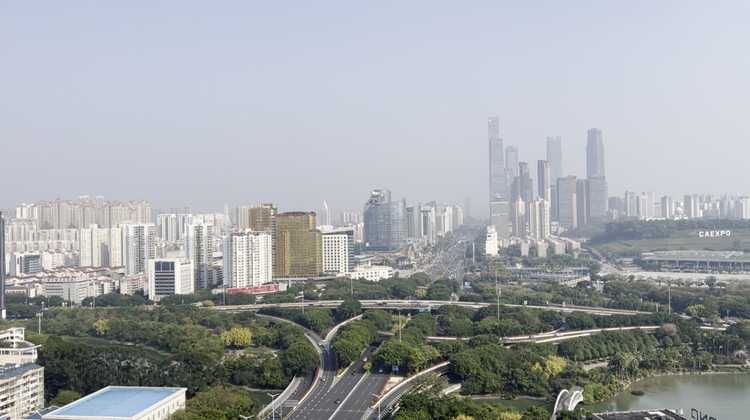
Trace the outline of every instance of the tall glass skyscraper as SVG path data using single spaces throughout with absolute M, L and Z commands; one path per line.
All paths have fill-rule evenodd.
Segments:
M 588 132 L 586 152 L 587 156 L 587 177 L 591 177 L 593 175 L 605 175 L 604 151 L 602 137 L 602 132 L 600 129 L 592 128 Z
M 490 201 L 497 197 L 507 198 L 507 177 L 505 171 L 505 162 L 504 157 L 503 142 L 499 135 L 499 117 L 489 117 L 488 125 L 489 147 L 489 171 Z
M 363 215 L 364 221 L 364 240 L 368 250 L 387 251 L 395 250 L 406 244 L 407 232 L 406 207 L 405 199 L 392 201 L 390 190 L 374 190 L 364 207 Z
M 4 302 L 5 290 L 5 266 L 6 268 L 5 259 L 5 221 L 3 217 L 2 212 L 0 212 L 0 315 L 2 319 L 6 319 L 6 311 Z

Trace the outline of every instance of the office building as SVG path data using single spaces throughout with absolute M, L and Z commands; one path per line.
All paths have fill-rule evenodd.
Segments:
M 272 282 L 273 278 L 273 239 L 269 231 L 263 230 L 254 230 L 246 228 L 237 228 L 224 239 L 223 252 L 224 267 L 223 265 L 224 284 L 232 288 L 256 287 Z
M 406 208 L 407 230 L 407 237 L 410 239 L 421 240 L 423 236 L 422 221 L 422 216 L 421 205 L 417 205 L 415 206 L 409 206 Z
M 490 225 L 494 226 L 497 236 L 498 241 L 510 238 L 509 218 L 510 214 L 510 206 L 507 200 L 501 197 L 492 201 L 491 206 L 491 210 Z
M 275 276 L 282 277 L 312 277 L 320 275 L 323 271 L 322 256 L 322 236 L 320 231 L 316 229 L 316 212 L 288 212 L 279 214 L 275 217 L 276 221 Z
M 512 236 L 519 238 L 526 238 L 526 204 L 523 199 L 519 198 L 513 203 L 512 210 L 513 208 L 512 219 Z
M 123 251 L 125 267 L 125 276 L 133 276 L 142 273 L 146 273 L 148 265 L 148 260 L 155 258 L 156 244 L 156 233 L 155 226 L 152 224 L 139 223 L 141 224 L 128 224 L 123 226 L 123 235 L 124 247 Z
M 638 217 L 638 197 L 636 193 L 631 191 L 626 191 L 625 193 L 624 206 L 624 210 L 625 216 L 630 217 Z
M 563 176 L 562 151 L 561 136 L 556 136 L 552 137 L 547 137 L 547 160 L 550 170 L 550 190 L 551 212 L 551 220 L 558 221 L 557 210 L 557 179 Z
M 323 271 L 327 274 L 335 274 L 345 275 L 354 270 L 354 232 L 353 228 L 341 228 L 339 229 L 334 229 L 322 232 L 323 266 Z
M 602 133 L 600 129 L 593 128 L 588 131 L 586 152 L 587 158 L 587 177 L 590 177 L 594 175 L 605 175 L 604 150 L 603 146 Z
M 509 179 L 513 179 L 519 175 L 519 170 L 518 151 L 517 147 L 513 146 L 509 146 L 505 148 L 505 167 L 510 169 Z
M 575 176 L 560 177 L 557 182 L 558 217 L 560 226 L 565 229 L 572 229 L 577 227 L 578 216 L 577 205 L 577 197 L 576 193 L 577 187 L 577 180 Z
M 437 231 L 435 209 L 434 205 L 428 203 L 421 207 L 422 223 L 422 229 L 423 235 L 428 245 L 432 245 L 437 243 Z
M 364 207 L 364 241 L 368 250 L 377 251 L 393 251 L 405 245 L 407 236 L 406 205 L 405 199 L 391 200 L 391 192 L 387 190 L 374 190 Z
M 330 210 L 327 205 L 327 204 L 324 200 L 323 202 L 320 213 L 317 217 L 317 222 L 319 226 L 329 226 L 332 224 L 331 221 L 331 217 Z
M 42 416 L 42 420 L 90 420 L 95 419 L 118 420 L 168 420 L 178 410 L 185 408 L 186 394 L 187 388 L 129 387 L 123 386 L 109 386 L 92 394 L 88 395 L 65 406 Z
M 693 219 L 701 218 L 702 216 L 701 200 L 699 195 L 694 194 L 692 195 L 684 195 L 684 203 L 683 207 L 684 213 L 688 218 Z
M 529 217 L 529 230 L 530 236 L 539 239 L 547 239 L 550 235 L 550 204 L 549 202 L 538 197 L 528 205 Z
M 5 220 L 1 211 L 0 214 L 0 316 L 2 320 L 6 319 L 6 310 L 4 301 L 5 295 L 5 287 L 6 265 L 6 254 L 5 243 L 6 237 L 5 224 Z
M 588 223 L 588 181 L 579 179 L 576 183 L 576 195 L 577 223 L 576 221 L 577 226 L 582 226 Z
M 530 168 L 528 162 L 520 162 L 518 166 L 519 168 L 519 172 L 518 176 L 519 182 L 519 189 L 518 196 L 525 202 L 523 203 L 528 203 L 534 199 L 534 190 L 533 185 L 532 178 L 530 178 Z
M 670 196 L 663 196 L 661 199 L 661 217 L 665 219 L 674 219 L 676 207 L 675 205 L 674 198 Z
M 490 193 L 489 198 L 492 200 L 498 197 L 507 198 L 507 181 L 505 169 L 505 163 L 503 153 L 503 141 L 500 137 L 499 132 L 499 117 L 490 117 L 488 122 L 489 148 L 489 181 Z
M 276 217 L 278 213 L 277 205 L 272 203 L 263 203 L 256 207 L 251 206 L 248 212 L 248 219 L 245 226 L 255 230 L 264 230 L 269 231 L 272 237 L 273 255 L 273 265 L 274 275 L 275 277 L 276 263 Z
M 544 200 L 551 201 L 551 171 L 550 166 L 548 161 L 544 160 L 538 160 L 537 170 L 538 196 Z
M 44 368 L 33 363 L 21 364 L 10 363 L 0 368 L 0 396 L 2 396 L 2 403 L 0 406 L 0 418 L 15 419 L 22 419 L 44 408 Z
M 587 214 L 590 223 L 602 223 L 606 221 L 606 217 L 608 200 L 608 191 L 607 182 L 604 175 L 591 175 L 587 181 L 587 185 L 588 189 L 587 194 L 588 203 L 587 204 L 588 210 Z
M 199 291 L 209 286 L 212 281 L 213 255 L 213 225 L 210 223 L 201 222 L 185 225 L 185 239 L 184 243 L 185 249 L 185 257 L 193 262 L 195 272 L 194 279 L 195 283 L 194 290 Z
M 453 218 L 452 227 L 454 230 L 463 225 L 464 223 L 464 212 L 462 208 L 462 207 L 457 204 L 453 206 L 452 207 L 452 214 Z
M 486 231 L 485 254 L 494 256 L 498 254 L 498 248 L 499 250 L 498 243 L 497 234 L 494 226 L 490 225 L 491 226 L 487 226 Z
M 76 305 L 80 305 L 83 300 L 88 297 L 94 295 L 98 295 L 91 289 L 93 277 L 47 277 L 41 279 L 42 291 L 42 295 L 46 297 L 51 297 L 55 296 L 67 301 L 73 302 Z
M 148 262 L 148 298 L 154 301 L 159 301 L 162 297 L 178 294 L 187 294 L 194 293 L 194 277 L 195 271 L 193 261 L 185 258 L 178 258 L 174 259 L 150 259 Z

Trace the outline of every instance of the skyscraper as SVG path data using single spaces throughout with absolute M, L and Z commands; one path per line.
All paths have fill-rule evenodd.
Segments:
M 406 210 L 406 203 L 404 199 L 392 201 L 390 190 L 374 190 L 364 207 L 364 239 L 366 246 L 369 250 L 382 251 L 393 251 L 406 244 L 407 233 Z
M 576 183 L 576 200 L 577 218 L 577 226 L 582 226 L 588 223 L 589 216 L 588 215 L 588 180 L 579 179 Z
M 415 206 L 409 206 L 406 208 L 407 228 L 407 237 L 411 239 L 421 240 L 423 235 L 422 222 L 422 218 L 421 205 L 417 205 Z
M 509 202 L 504 197 L 498 197 L 491 202 L 491 209 L 490 224 L 495 227 L 497 240 L 509 239 L 510 235 L 509 222 L 509 213 L 510 209 Z
M 6 319 L 6 311 L 4 302 L 5 292 L 5 277 L 6 271 L 5 250 L 5 220 L 3 216 L 2 212 L 0 212 L 0 316 L 3 320 Z
M 538 191 L 537 195 L 544 200 L 551 201 L 551 172 L 549 162 L 544 160 L 539 160 L 538 163 L 538 174 L 537 172 Z
M 559 177 L 557 183 L 558 214 L 560 226 L 566 229 L 572 229 L 577 227 L 577 199 L 576 194 L 577 180 L 575 176 Z
M 625 191 L 625 216 L 630 217 L 638 217 L 638 197 L 635 192 L 631 191 Z
M 323 272 L 322 255 L 322 239 L 321 232 L 316 229 L 316 213 L 312 212 L 307 213 L 301 212 L 288 212 L 276 215 L 276 237 L 275 276 L 284 277 L 305 277 L 316 276 Z
M 547 137 L 547 162 L 549 163 L 550 171 L 550 196 L 551 205 L 550 214 L 551 220 L 558 221 L 557 202 L 557 179 L 563 176 L 562 153 L 561 136 L 555 136 L 553 137 Z
M 328 274 L 339 274 L 344 275 L 354 271 L 354 232 L 353 228 L 341 228 L 322 232 L 323 271 Z
M 602 132 L 600 129 L 592 128 L 588 132 L 586 152 L 587 156 L 587 177 L 594 175 L 605 175 L 604 149 L 603 147 Z
M 505 163 L 503 153 L 503 142 L 499 135 L 499 117 L 489 117 L 488 128 L 489 142 L 488 140 L 489 150 L 489 173 L 490 201 L 497 197 L 502 197 L 507 198 L 507 180 L 505 172 Z
M 513 230 L 512 235 L 517 238 L 526 238 L 526 203 L 519 197 L 513 204 L 512 223 Z
M 526 203 L 533 201 L 534 196 L 534 192 L 532 180 L 530 177 L 530 170 L 528 162 L 520 162 L 518 166 L 519 170 L 518 177 L 520 182 L 519 187 L 519 195 L 522 200 Z
M 330 211 L 325 201 L 324 200 L 321 209 L 321 213 L 319 217 L 318 218 L 317 223 L 321 226 L 327 226 L 331 225 L 331 222 Z
M 588 190 L 587 194 L 588 204 L 587 202 L 589 222 L 602 223 L 606 221 L 608 198 L 608 186 L 604 175 L 591 175 L 587 181 Z
M 511 173 L 508 178 L 512 180 L 519 175 L 519 170 L 518 151 L 517 147 L 513 146 L 509 146 L 505 148 L 505 167 L 510 169 Z
M 257 230 L 259 229 L 269 231 L 272 237 L 272 253 L 274 261 L 273 264 L 273 269 L 276 269 L 276 231 L 276 216 L 278 212 L 276 204 L 268 203 L 263 203 L 256 207 L 251 206 L 248 212 L 248 216 L 247 227 Z M 276 274 L 274 271 L 274 277 Z
M 211 223 L 197 222 L 185 226 L 185 257 L 193 262 L 193 266 L 195 271 L 194 278 L 195 283 L 194 290 L 199 291 L 209 286 L 212 281 L 213 257 L 213 226 Z

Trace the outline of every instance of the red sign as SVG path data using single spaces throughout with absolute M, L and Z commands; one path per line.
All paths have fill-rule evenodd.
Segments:
M 252 294 L 259 294 L 277 292 L 278 290 L 278 285 L 265 285 L 263 286 L 250 287 L 240 288 L 230 288 L 226 290 L 226 293 L 231 294 L 237 293 Z

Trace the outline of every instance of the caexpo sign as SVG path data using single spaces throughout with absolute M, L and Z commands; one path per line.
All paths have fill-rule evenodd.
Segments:
M 226 293 L 231 294 L 237 293 L 252 294 L 259 294 L 277 292 L 278 290 L 278 285 L 266 285 L 262 286 L 239 288 L 231 288 L 226 290 Z
M 702 413 L 696 409 L 691 409 L 691 420 L 717 420 L 716 418 L 707 414 Z
M 690 233 L 691 236 L 702 238 L 715 237 L 727 237 L 731 236 L 731 230 L 709 230 L 701 231 L 695 230 Z

